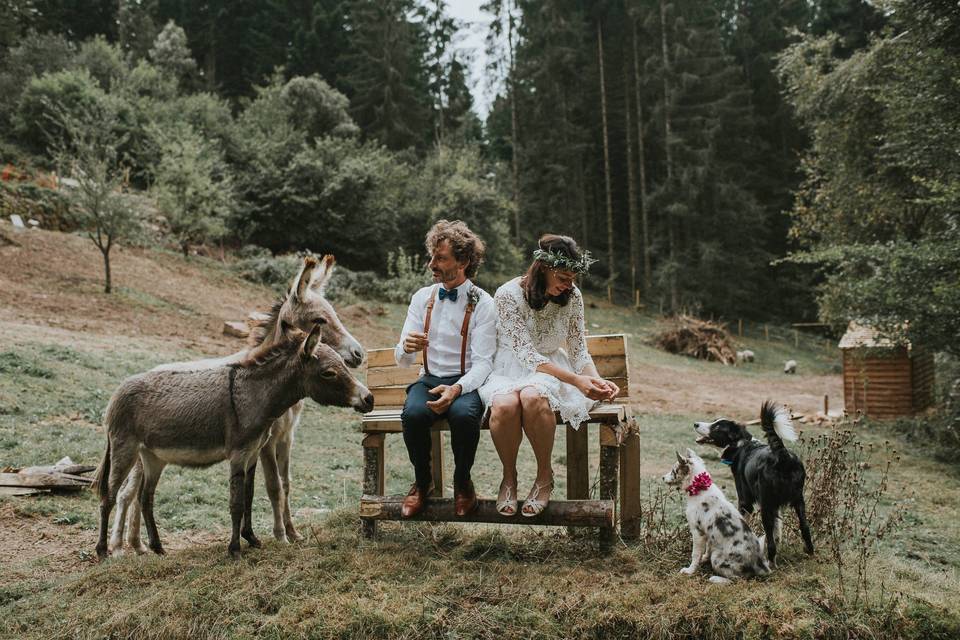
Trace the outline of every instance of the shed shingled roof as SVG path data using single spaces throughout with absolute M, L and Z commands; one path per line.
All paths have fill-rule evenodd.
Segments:
M 900 346 L 906 346 L 909 350 L 912 346 L 908 339 L 902 338 L 897 340 L 893 340 L 888 337 L 881 337 L 878 330 L 870 326 L 850 321 L 847 331 L 842 337 L 838 345 L 840 349 L 846 349 L 866 347 L 885 348 L 890 348 Z

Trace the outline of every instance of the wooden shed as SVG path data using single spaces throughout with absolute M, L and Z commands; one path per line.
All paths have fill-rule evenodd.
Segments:
M 934 361 L 932 352 L 904 340 L 898 342 L 879 336 L 876 330 L 868 326 L 851 323 L 839 344 L 842 354 L 845 409 L 850 413 L 861 412 L 872 418 L 885 419 L 914 415 L 933 405 L 934 381 Z

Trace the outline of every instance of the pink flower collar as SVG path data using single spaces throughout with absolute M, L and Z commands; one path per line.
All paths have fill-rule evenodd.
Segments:
M 708 472 L 704 471 L 694 477 L 690 485 L 685 489 L 690 497 L 695 496 L 708 488 L 712 485 L 712 478 Z

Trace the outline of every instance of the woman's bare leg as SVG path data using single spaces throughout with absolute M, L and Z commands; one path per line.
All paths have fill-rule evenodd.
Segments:
M 531 444 L 537 463 L 537 475 L 535 483 L 541 487 L 546 487 L 551 484 L 553 479 L 552 466 L 552 454 L 556 432 L 556 423 L 554 413 L 546 398 L 542 397 L 537 389 L 533 387 L 525 387 L 520 392 L 523 430 Z M 549 499 L 552 487 L 540 490 L 536 498 L 540 500 Z
M 513 488 L 513 496 L 516 497 L 517 475 L 517 459 L 523 432 L 521 422 L 522 415 L 520 397 L 518 391 L 495 395 L 491 402 L 491 412 L 489 424 L 492 439 L 503 467 L 503 479 L 500 487 L 509 486 Z

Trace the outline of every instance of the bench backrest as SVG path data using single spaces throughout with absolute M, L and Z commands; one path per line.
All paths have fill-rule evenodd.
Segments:
M 375 407 L 379 409 L 402 407 L 405 400 L 407 386 L 418 379 L 419 365 L 422 361 L 422 353 L 417 354 L 417 366 L 402 369 L 396 365 L 393 348 L 367 350 L 367 375 L 366 384 L 375 397 Z M 600 375 L 618 385 L 620 389 L 619 398 L 627 397 L 629 390 L 629 370 L 627 354 L 626 336 L 621 334 L 587 336 L 587 346 Z

